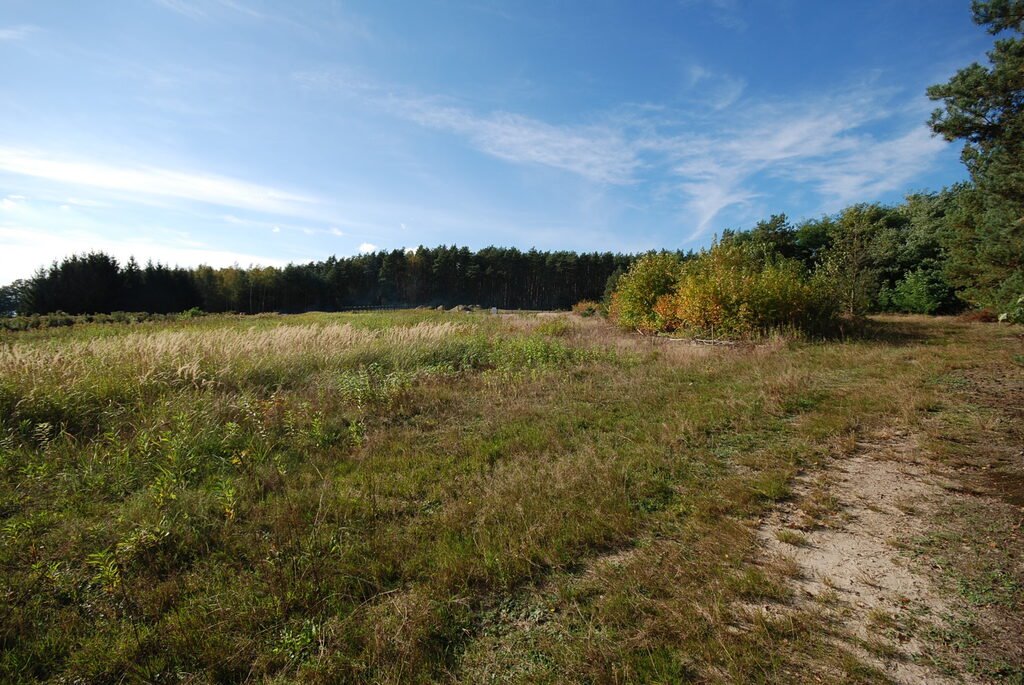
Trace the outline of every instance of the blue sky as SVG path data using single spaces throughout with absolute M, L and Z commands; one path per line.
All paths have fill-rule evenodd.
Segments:
M 0 283 L 26 276 L 55 258 L 90 249 L 183 265 L 276 264 L 426 244 L 621 251 L 705 246 L 725 227 L 747 227 L 772 213 L 785 212 L 795 219 L 816 216 L 858 201 L 895 201 L 908 191 L 940 188 L 965 177 L 956 147 L 933 137 L 925 125 L 931 106 L 923 90 L 973 60 L 983 60 L 991 39 L 971 23 L 968 0 L 584 0 L 559 2 L 475 0 L 269 2 L 262 0 L 0 0 Z

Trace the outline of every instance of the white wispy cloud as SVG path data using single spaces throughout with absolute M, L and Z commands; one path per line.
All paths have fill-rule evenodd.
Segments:
M 710 19 L 723 27 L 738 31 L 744 31 L 748 25 L 747 20 L 743 15 L 740 0 L 680 0 L 682 5 L 686 7 L 693 7 L 700 11 L 706 12 Z
M 30 25 L 20 25 L 0 28 L 0 41 L 18 41 L 26 39 L 34 33 L 38 31 L 38 27 Z
M 509 162 L 542 165 L 571 172 L 596 182 L 611 184 L 629 184 L 641 163 L 634 148 L 616 127 L 599 124 L 568 126 L 555 125 L 517 113 L 497 111 L 482 114 L 435 97 L 426 97 L 409 91 L 380 84 L 356 72 L 344 69 L 295 72 L 292 79 L 305 89 L 331 91 L 359 99 L 391 114 L 427 128 L 459 135 L 481 152 Z
M 26 197 L 19 195 L 8 195 L 1 199 L 0 200 L 0 211 L 11 212 L 20 208 Z
M 767 103 L 750 107 L 723 127 L 701 134 L 647 141 L 647 145 L 659 149 L 674 159 L 672 173 L 681 179 L 678 188 L 684 194 L 683 214 L 692 218 L 692 239 L 705 234 L 723 209 L 749 204 L 757 195 L 758 181 L 768 178 L 782 179 L 817 194 L 822 211 L 834 211 L 851 202 L 872 200 L 885 193 L 899 189 L 930 166 L 946 143 L 933 137 L 921 121 L 894 120 L 894 114 L 884 106 L 889 94 L 857 92 L 790 103 Z M 884 134 L 870 132 L 872 125 L 886 123 L 895 132 Z
M 747 84 L 745 80 L 730 74 L 710 69 L 701 65 L 691 65 L 686 74 L 686 87 L 688 92 L 695 100 L 705 103 L 714 110 L 722 110 L 736 103 L 744 93 Z
M 538 164 L 568 171 L 598 182 L 613 184 L 626 184 L 633 180 L 634 173 L 641 163 L 633 146 L 617 130 L 599 125 L 570 127 L 553 125 L 515 113 L 497 112 L 480 116 L 462 108 L 447 106 L 423 99 L 395 99 L 394 104 L 397 112 L 423 126 L 454 133 L 465 137 L 479 150 L 500 159 L 518 163 Z
M 376 252 L 380 249 L 379 246 L 372 243 L 366 242 L 360 243 L 357 249 L 359 254 L 366 254 Z
M 381 84 L 353 71 L 304 72 L 292 75 L 303 88 L 333 91 L 426 128 L 457 134 L 482 153 L 514 163 L 541 165 L 573 173 L 600 186 L 637 185 L 659 177 L 650 193 L 678 204 L 680 223 L 689 228 L 691 241 L 706 234 L 725 210 L 752 205 L 766 179 L 783 179 L 817 196 L 821 211 L 832 211 L 850 202 L 870 200 L 902 187 L 929 167 L 946 144 L 933 138 L 907 101 L 890 106 L 900 95 L 875 83 L 857 84 L 829 94 L 780 100 L 756 100 L 744 94 L 745 82 L 697 64 L 686 75 L 687 87 L 700 93 L 692 109 L 676 112 L 665 106 L 635 106 L 605 117 L 600 123 L 554 125 L 518 112 L 475 112 L 471 107 Z
M 922 126 L 895 138 L 882 140 L 863 138 L 855 151 L 829 159 L 808 160 L 792 166 L 788 174 L 793 180 L 814 185 L 826 200 L 825 210 L 832 211 L 850 203 L 873 197 L 904 186 L 922 171 L 947 144 Z
M 154 0 L 155 3 L 169 10 L 193 19 L 200 19 L 206 17 L 207 13 L 203 7 L 196 3 L 185 0 Z
M 91 208 L 106 208 L 111 206 L 109 202 L 104 202 L 91 199 L 73 197 L 69 197 L 64 201 L 67 205 Z
M 157 5 L 195 21 L 207 21 L 243 19 L 259 22 L 270 22 L 303 33 L 307 38 L 317 40 L 325 33 L 335 39 L 342 36 L 348 39 L 371 40 L 374 35 L 364 20 L 344 10 L 337 4 L 332 4 L 317 11 L 303 5 L 301 13 L 288 12 L 289 3 L 252 3 L 239 0 L 151 0 Z M 315 17 L 306 16 L 312 11 L 317 12 Z
M 147 166 L 117 166 L 95 162 L 58 158 L 34 151 L 14 148 L 0 148 L 0 171 L 42 179 L 72 186 L 97 188 L 128 193 L 136 197 L 163 197 L 278 214 L 302 216 L 307 215 L 318 202 L 315 198 L 268 186 L 222 176 Z
M 203 19 L 209 16 L 211 11 L 222 10 L 227 10 L 256 19 L 268 19 L 268 15 L 236 0 L 154 0 L 155 3 L 167 9 L 192 19 Z

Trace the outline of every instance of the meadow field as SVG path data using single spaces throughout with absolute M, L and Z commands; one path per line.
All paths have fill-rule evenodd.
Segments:
M 1024 338 L 1019 327 L 922 316 L 877 317 L 859 337 L 826 341 L 776 339 L 749 346 L 703 346 L 622 332 L 595 316 L 398 311 L 385 313 L 223 316 L 0 333 L 0 683 L 238 682 L 803 683 L 902 681 L 916 673 L 929 682 L 1023 682 L 1024 568 L 1020 551 L 1024 493 Z M 927 502 L 899 502 L 901 522 L 882 537 L 897 567 L 910 569 L 942 599 L 862 607 L 836 583 L 810 597 L 798 551 L 814 545 L 816 532 L 851 527 L 836 469 L 886 445 L 888 464 L 911 458 L 920 475 L 943 484 Z M 766 521 L 782 509 L 800 514 L 793 523 L 766 536 Z M 885 579 L 864 577 L 864 587 L 883 587 Z

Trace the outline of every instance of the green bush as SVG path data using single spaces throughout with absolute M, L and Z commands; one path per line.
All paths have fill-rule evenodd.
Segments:
M 927 314 L 935 313 L 944 307 L 950 299 L 950 287 L 938 274 L 920 268 L 908 273 L 893 289 L 883 288 L 878 297 L 880 306 L 884 309 L 908 313 Z
M 663 322 L 653 308 L 659 297 L 673 292 L 680 273 L 681 263 L 677 255 L 665 252 L 657 253 L 652 252 L 637 260 L 626 273 L 619 278 L 609 306 L 609 318 L 621 327 L 646 333 L 654 332 L 663 328 Z

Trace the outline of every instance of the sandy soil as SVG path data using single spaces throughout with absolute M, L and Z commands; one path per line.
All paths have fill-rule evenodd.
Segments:
M 923 570 L 897 548 L 897 543 L 926 532 L 928 518 L 944 498 L 955 497 L 955 484 L 933 471 L 922 455 L 912 434 L 888 432 L 859 443 L 851 456 L 834 460 L 823 476 L 798 483 L 795 500 L 780 507 L 764 521 L 758 532 L 768 553 L 796 561 L 802 574 L 794 582 L 798 605 L 824 607 L 829 617 L 846 630 L 841 646 L 882 670 L 897 683 L 975 683 L 968 675 L 958 681 L 936 670 L 923 657 L 925 648 L 918 636 L 929 623 L 938 627 L 944 618 L 957 613 L 959 608 L 942 594 Z M 803 509 L 826 497 L 830 512 L 826 517 Z

